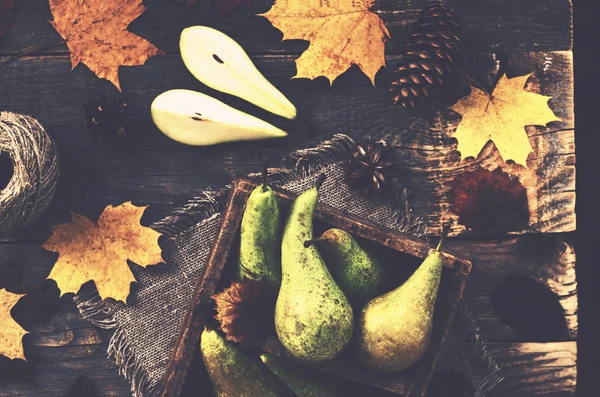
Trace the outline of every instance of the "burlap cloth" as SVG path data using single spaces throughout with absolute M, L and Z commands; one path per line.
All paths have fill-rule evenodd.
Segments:
M 131 266 L 139 287 L 131 294 L 127 305 L 109 299 L 102 302 L 92 284 L 74 297 L 82 316 L 97 326 L 115 331 L 108 348 L 108 356 L 114 358 L 122 374 L 130 381 L 133 397 L 154 397 L 160 394 L 160 383 L 165 373 L 169 358 L 178 334 L 178 330 L 198 279 L 204 274 L 205 263 L 220 222 L 220 213 L 225 207 L 228 190 L 207 191 L 170 215 L 151 226 L 167 236 L 162 242 L 163 254 L 166 264 L 145 269 L 138 266 Z M 361 196 L 344 183 L 343 164 L 348 161 L 354 141 L 346 135 L 335 135 L 332 140 L 321 143 L 317 148 L 298 151 L 289 156 L 296 161 L 296 170 L 270 169 L 270 183 L 293 192 L 301 192 L 312 186 L 318 172 L 325 171 L 328 177 L 321 189 L 320 201 L 339 209 L 390 228 L 424 237 L 426 231 L 421 219 L 411 211 L 406 190 L 395 180 L 387 194 L 368 199 Z M 461 304 L 438 364 L 440 370 L 452 369 L 466 376 L 473 384 L 477 397 L 483 396 L 502 379 L 496 374 L 498 368 L 487 353 L 484 344 L 479 340 L 477 327 L 466 307 Z

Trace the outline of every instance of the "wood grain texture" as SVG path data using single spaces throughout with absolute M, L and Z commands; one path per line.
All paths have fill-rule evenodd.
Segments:
M 562 338 L 566 340 L 575 340 L 577 336 L 577 285 L 575 273 L 576 256 L 574 247 L 570 241 L 560 235 L 530 236 L 514 237 L 477 244 L 460 243 L 450 239 L 447 246 L 451 251 L 456 249 L 466 258 L 470 259 L 474 265 L 465 294 L 465 301 L 473 312 L 479 325 L 483 328 L 482 337 L 489 341 L 505 340 L 521 341 L 524 337 L 496 317 L 492 307 L 492 294 L 507 277 L 517 275 L 527 277 L 542 284 L 555 294 L 557 300 L 563 308 L 567 332 Z
M 25 352 L 29 362 L 1 362 L 3 376 L 0 382 L 0 397 L 27 396 L 40 396 L 63 397 L 80 374 L 90 378 L 98 397 L 121 396 L 130 396 L 129 384 L 118 372 L 116 364 L 111 360 L 105 359 L 110 333 L 96 328 L 81 318 L 75 305 L 67 299 L 62 299 L 60 310 L 48 323 L 34 323 L 27 326 L 29 334 L 24 337 Z M 23 314 L 21 308 L 16 307 L 14 312 L 17 317 Z
M 464 298 L 480 325 L 486 325 L 482 337 L 491 342 L 512 341 L 519 340 L 519 334 L 494 317 L 491 301 L 492 294 L 505 277 L 516 274 L 530 277 L 549 287 L 558 297 L 565 311 L 565 319 L 573 325 L 570 329 L 573 339 L 576 335 L 577 295 L 577 285 L 575 277 L 575 251 L 569 234 L 541 236 L 530 235 L 509 237 L 493 240 L 474 241 L 465 239 L 448 239 L 446 245 L 448 251 L 457 253 L 474 263 L 464 295 Z M 42 249 L 36 244 L 0 244 L 0 265 L 12 264 L 24 268 L 19 284 L 30 288 L 43 283 L 54 283 L 50 281 L 44 281 L 52 268 L 56 255 Z
M 554 235 L 534 236 L 530 235 L 509 237 L 495 240 L 448 239 L 447 246 L 450 251 L 459 253 L 473 262 L 473 268 L 464 296 L 478 323 L 483 338 L 489 342 L 494 355 L 508 354 L 515 342 L 522 342 L 523 336 L 494 316 L 490 303 L 492 293 L 505 276 L 514 273 L 530 276 L 542 281 L 566 299 L 564 303 L 566 319 L 576 318 L 574 272 L 574 254 L 569 235 Z M 0 387 L 0 396 L 12 396 L 12 392 L 22 392 L 24 396 L 36 395 L 41 390 L 48 391 L 51 396 L 55 382 L 44 383 L 57 374 L 54 365 L 60 366 L 69 365 L 70 355 L 76 354 L 89 365 L 86 374 L 92 373 L 95 366 L 101 368 L 93 381 L 105 391 L 104 378 L 123 386 L 127 383 L 117 372 L 112 361 L 105 359 L 106 346 L 92 349 L 85 344 L 98 339 L 98 331 L 81 318 L 73 304 L 67 314 L 57 315 L 53 320 L 54 326 L 27 329 L 32 332 L 24 340 L 27 357 L 38 347 L 29 344 L 62 344 L 66 346 L 42 349 L 34 360 L 43 360 L 35 384 L 13 383 Z M 0 244 L 0 264 L 13 263 L 24 268 L 21 284 L 31 287 L 43 283 L 52 266 L 54 255 L 41 249 L 35 244 Z M 520 385 L 519 380 L 530 376 L 533 380 L 538 379 L 539 365 L 533 363 L 529 366 L 524 365 L 521 372 L 512 374 L 511 387 L 518 391 L 513 396 L 535 394 L 535 384 Z M 551 372 L 572 386 L 576 373 L 576 368 L 570 365 L 563 367 L 558 366 Z M 127 387 L 123 389 L 107 395 L 128 396 Z M 66 364 L 54 364 L 53 360 L 58 354 Z M 573 395 L 573 385 L 568 393 L 562 392 L 555 397 Z M 541 346 L 546 344 L 523 342 L 523 346 Z M 69 343 L 82 344 L 77 348 L 72 348 Z M 75 374 L 69 372 L 69 379 L 75 380 Z M 66 343 L 62 342 L 72 338 L 73 342 Z M 506 396 L 500 392 L 494 396 Z M 103 369 L 110 365 L 112 370 Z M 64 392 L 69 388 L 64 384 Z M 103 338 L 105 344 L 109 339 Z M 78 373 L 80 369 L 72 369 Z M 571 327 L 575 332 L 577 327 Z
M 414 129 L 429 133 L 397 134 L 390 133 L 393 146 L 398 149 L 393 159 L 401 166 L 405 164 L 405 169 L 400 171 L 401 180 L 407 180 L 406 187 L 410 190 L 425 194 L 422 190 L 426 190 L 430 198 L 414 204 L 426 218 L 431 233 L 439 233 L 439 216 L 459 219 L 452 211 L 451 183 L 456 176 L 480 167 L 490 170 L 500 167 L 510 175 L 516 176 L 527 191 L 530 216 L 528 230 L 514 232 L 565 232 L 575 230 L 575 159 L 573 101 L 572 52 L 557 52 L 553 53 L 512 53 L 508 55 L 508 68 L 507 73 L 509 77 L 535 72 L 524 89 L 552 97 L 549 101 L 549 106 L 562 121 L 549 123 L 546 127 L 530 126 L 526 128 L 534 152 L 529 155 L 527 166 L 504 163 L 493 143 L 489 142 L 476 159 L 462 159 L 456 150 L 457 144 L 452 135 L 461 119 L 455 112 L 443 110 L 431 120 L 415 119 Z M 471 75 L 481 87 L 490 90 L 492 82 L 498 71 L 498 63 L 492 55 L 475 56 L 471 62 L 475 65 L 487 65 L 487 67 Z M 467 231 L 459 222 L 455 222 L 452 233 L 457 234 Z M 422 202 L 428 202 L 429 208 L 420 208 Z M 407 153 L 403 147 L 415 149 Z
M 488 349 L 501 368 L 500 374 L 505 379 L 488 396 L 493 397 L 539 395 L 561 397 L 573 396 L 575 394 L 577 347 L 576 342 L 540 343 L 511 343 L 489 344 Z
M 572 48 L 572 8 L 570 0 L 459 0 L 451 3 L 464 23 L 463 44 L 474 51 L 482 52 L 511 50 L 532 51 L 545 51 L 568 50 Z M 194 7 L 187 9 L 172 2 L 160 0 L 147 0 L 143 3 L 148 9 L 129 26 L 129 31 L 148 39 L 162 50 L 173 53 L 178 51 L 178 37 L 183 28 L 194 25 L 205 25 L 218 28 L 236 40 L 251 54 L 288 53 L 298 54 L 307 48 L 308 42 L 298 40 L 281 42 L 282 34 L 265 19 L 255 15 L 268 11 L 274 0 L 255 0 L 251 9 L 241 8 L 221 21 L 216 16 L 209 1 L 198 1 Z M 5 53 L 17 53 L 28 47 L 52 44 L 60 41 L 60 37 L 48 22 L 52 18 L 47 2 L 39 0 L 20 0 L 16 24 L 6 38 L 1 50 Z M 391 39 L 386 44 L 386 54 L 394 54 L 401 50 L 403 42 L 420 10 L 431 2 L 427 0 L 416 0 L 400 3 L 395 0 L 378 0 L 372 9 L 383 20 L 391 34 Z M 66 45 L 45 52 L 67 51 Z
M 151 204 L 141 223 L 147 226 L 207 187 L 220 188 L 237 177 L 260 169 L 260 156 L 266 156 L 274 167 L 291 166 L 284 156 L 295 149 L 310 147 L 338 132 L 358 138 L 366 134 L 391 135 L 400 169 L 394 171 L 413 192 L 410 200 L 417 211 L 428 217 L 432 232 L 436 232 L 436 217 L 428 215 L 449 210 L 448 175 L 474 167 L 471 163 L 458 164 L 449 134 L 456 121 L 453 117 L 428 119 L 422 115 L 399 111 L 390 104 L 387 82 L 411 23 L 427 0 L 404 2 L 378 0 L 373 10 L 382 18 L 393 36 L 386 45 L 388 67 L 378 72 L 375 89 L 355 66 L 329 86 L 325 80 L 290 80 L 296 71 L 294 62 L 309 44 L 301 40 L 281 42 L 281 34 L 265 19 L 254 14 L 267 11 L 274 0 L 254 0 L 254 9 L 240 8 L 219 24 L 211 1 L 201 1 L 189 10 L 168 0 L 145 0 L 148 10 L 128 28 L 173 55 L 153 58 L 142 67 L 120 69 L 120 76 L 129 106 L 138 123 L 136 149 L 130 154 L 91 141 L 83 123 L 83 101 L 99 92 L 116 93 L 109 83 L 96 77 L 83 65 L 72 71 L 65 45 L 37 50 L 28 57 L 0 66 L 0 110 L 18 111 L 38 118 L 58 143 L 62 175 L 55 200 L 37 224 L 19 231 L 0 235 L 0 265 L 11 262 L 23 268 L 19 284 L 32 289 L 44 284 L 56 256 L 37 248 L 48 236 L 50 226 L 70 220 L 70 210 L 96 220 L 105 206 L 130 200 L 139 205 Z M 574 396 L 576 369 L 574 365 L 577 310 L 573 237 L 566 233 L 542 237 L 542 243 L 533 236 L 512 236 L 481 240 L 455 229 L 462 237 L 448 241 L 451 248 L 475 263 L 465 295 L 492 353 L 499 362 L 505 380 L 492 392 L 491 397 L 543 395 L 547 397 Z M 536 153 L 530 157 L 531 169 L 520 176 L 528 180 L 532 231 L 555 232 L 574 230 L 574 187 L 575 173 L 572 69 L 572 9 L 570 0 L 452 0 L 452 5 L 465 22 L 462 44 L 466 56 L 461 70 L 488 89 L 504 55 L 509 60 L 508 75 L 536 72 L 537 79 L 530 89 L 554 97 L 549 104 L 564 123 L 527 130 Z M 29 367 L 13 366 L 24 374 L 25 379 L 0 380 L 0 396 L 64 396 L 80 374 L 90 378 L 98 396 L 131 397 L 128 384 L 112 361 L 105 358 L 110 333 L 95 328 L 83 320 L 67 296 L 51 321 L 26 323 L 25 351 L 30 360 Z M 232 36 L 247 50 L 263 74 L 287 95 L 319 131 L 310 133 L 302 122 L 287 122 L 239 100 L 207 89 L 189 74 L 177 55 L 180 29 L 197 24 L 212 26 Z M 199 90 L 290 131 L 287 140 L 226 145 L 213 148 L 188 148 L 167 139 L 152 125 L 148 108 L 154 96 L 172 87 Z M 534 343 L 497 317 L 492 302 L 495 290 L 514 273 L 542 283 L 557 295 L 570 333 L 559 342 Z M 25 49 L 55 44 L 61 40 L 48 21 L 52 19 L 47 0 L 19 0 L 16 24 L 0 42 L 0 62 Z M 493 168 L 496 160 L 490 146 L 478 162 Z
M 223 186 L 239 175 L 260 169 L 260 157 L 267 156 L 273 165 L 286 165 L 285 155 L 293 150 L 312 146 L 336 133 L 344 133 L 357 138 L 369 133 L 388 137 L 394 149 L 396 168 L 393 172 L 411 192 L 412 206 L 426 219 L 432 233 L 438 232 L 439 214 L 450 214 L 449 183 L 455 175 L 473 169 L 477 164 L 492 169 L 501 163 L 493 145 L 488 145 L 477 161 L 458 161 L 455 144 L 449 136 L 457 124 L 456 114 L 451 112 L 431 118 L 424 114 L 399 110 L 390 101 L 386 86 L 372 87 L 366 77 L 356 70 L 343 74 L 330 88 L 326 81 L 288 80 L 295 70 L 291 56 L 255 56 L 257 66 L 284 91 L 319 131 L 311 134 L 301 121 L 290 122 L 269 114 L 253 106 L 201 86 L 186 70 L 179 57 L 174 56 L 153 58 L 142 68 L 123 68 L 121 79 L 131 111 L 140 125 L 133 134 L 137 139 L 134 153 L 123 153 L 90 140 L 84 124 L 82 104 L 86 97 L 105 90 L 111 92 L 110 83 L 96 78 L 84 66 L 68 73 L 70 63 L 66 56 L 25 57 L 3 67 L 3 88 L 13 94 L 0 97 L 0 108 L 36 116 L 57 142 L 60 152 L 62 177 L 57 195 L 61 197 L 37 224 L 14 235 L 2 234 L 0 240 L 42 241 L 49 226 L 64 221 L 71 210 L 93 218 L 99 216 L 108 199 L 139 200 L 139 204 L 155 204 L 147 210 L 149 219 L 157 220 L 170 209 L 209 186 Z M 540 53 L 511 53 L 511 73 L 537 72 L 540 77 L 531 88 L 553 97 L 549 106 L 565 121 L 543 128 L 533 127 L 528 130 L 535 153 L 530 156 L 529 168 L 506 166 L 507 171 L 518 174 L 528 191 L 531 218 L 529 231 L 557 232 L 574 230 L 575 174 L 571 52 Z M 169 88 L 190 88 L 208 93 L 290 131 L 291 136 L 284 140 L 246 143 L 200 148 L 186 147 L 168 139 L 153 126 L 149 113 L 150 104 L 155 96 Z M 465 71 L 487 88 L 497 67 L 493 54 L 477 54 L 466 66 Z M 453 233 L 465 233 L 464 228 L 454 226 Z M 398 57 L 388 57 L 391 63 Z

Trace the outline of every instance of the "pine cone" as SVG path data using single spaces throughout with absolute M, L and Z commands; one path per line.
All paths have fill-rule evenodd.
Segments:
M 387 147 L 384 140 L 375 141 L 368 137 L 359 144 L 355 144 L 351 159 L 347 167 L 346 182 L 349 186 L 360 191 L 361 195 L 368 196 L 380 191 L 382 186 L 385 182 L 385 171 L 391 167 L 392 163 L 381 160 L 385 157 L 387 151 Z
M 414 108 L 429 102 L 433 102 L 441 91 L 442 86 L 447 85 L 454 77 L 453 63 L 459 52 L 458 44 L 460 40 L 458 34 L 462 29 L 459 19 L 455 12 L 441 2 L 436 2 L 431 6 L 422 10 L 412 29 L 412 34 L 408 39 L 400 56 L 400 65 L 397 74 L 397 80 L 393 81 L 390 91 L 396 94 L 393 99 L 394 103 L 405 108 Z
M 116 141 L 126 142 L 128 138 L 125 126 L 130 119 L 126 114 L 127 105 L 122 96 L 120 95 L 115 96 L 113 100 L 107 102 L 105 94 L 98 94 L 95 99 L 91 101 L 87 101 L 83 104 L 85 111 L 85 121 L 92 137 L 101 143 L 110 143 Z

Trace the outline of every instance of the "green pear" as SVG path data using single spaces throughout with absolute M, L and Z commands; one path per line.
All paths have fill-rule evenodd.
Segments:
M 206 26 L 192 26 L 183 30 L 180 39 L 180 51 L 184 64 L 193 75 L 204 84 L 216 90 L 239 97 L 273 113 L 289 119 L 294 119 L 296 115 L 296 109 L 292 103 L 260 73 L 241 46 L 235 41 L 224 33 Z
M 403 371 L 416 363 L 426 351 L 430 342 L 434 307 L 443 269 L 443 259 L 440 249 L 448 229 L 445 225 L 443 234 L 437 249 L 431 251 L 416 271 L 399 287 L 385 294 L 373 299 L 364 306 L 359 318 L 357 342 L 359 359 L 366 365 L 374 370 L 387 373 Z
M 354 319 L 352 309 L 346 297 L 332 277 L 321 255 L 315 246 L 304 248 L 304 242 L 313 238 L 313 217 L 318 199 L 318 190 L 324 179 L 324 174 L 319 177 L 315 186 L 299 195 L 290 208 L 284 228 L 282 243 L 282 282 L 276 304 L 275 317 L 275 324 L 277 335 L 281 343 L 294 358 L 310 362 L 320 362 L 332 359 L 344 349 L 351 339 Z
M 335 280 L 342 290 L 351 301 L 357 303 L 363 303 L 379 295 L 383 291 L 385 279 L 383 268 L 377 259 L 362 248 L 354 238 L 344 230 L 333 228 L 326 231 L 319 237 L 309 241 L 304 245 L 317 244 Z
M 240 250 L 237 277 L 257 280 L 264 279 L 270 282 L 273 286 L 279 287 L 281 283 L 281 230 L 280 211 L 276 196 L 273 191 L 267 184 L 267 171 L 266 164 L 263 173 L 263 183 L 254 189 L 247 200 L 241 224 L 240 239 Z
M 305 366 L 301 365 L 280 357 L 265 353 L 260 356 L 264 364 L 275 374 L 299 397 L 336 397 L 341 395 L 336 389 L 334 384 L 325 382 L 321 373 L 315 373 L 316 371 Z
M 151 113 L 153 121 L 160 131 L 172 139 L 185 144 L 199 146 L 213 145 L 226 142 L 256 140 L 285 137 L 288 133 L 260 119 L 233 108 L 220 101 L 202 93 L 183 89 L 168 90 L 156 97 L 151 105 Z
M 250 397 L 293 397 L 294 393 L 276 376 L 263 365 L 237 350 L 233 344 L 227 341 L 215 330 L 204 329 L 200 341 L 201 354 L 206 368 L 216 393 L 217 397 L 235 397 L 239 396 Z

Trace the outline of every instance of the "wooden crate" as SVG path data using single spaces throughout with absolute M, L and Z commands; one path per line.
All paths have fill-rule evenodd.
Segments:
M 211 298 L 220 285 L 230 253 L 235 253 L 237 248 L 233 243 L 239 241 L 238 233 L 247 199 L 257 184 L 247 179 L 238 179 L 233 185 L 227 207 L 223 213 L 220 228 L 207 261 L 206 272 L 198 281 L 194 294 L 180 327 L 175 347 L 171 355 L 163 384 L 163 397 L 175 397 L 179 396 L 194 354 L 198 349 L 199 337 L 207 317 L 212 315 L 213 305 Z M 351 349 L 347 349 L 334 359 L 328 362 L 311 366 L 320 370 L 409 397 L 423 397 L 435 367 L 440 352 L 440 348 L 447 334 L 454 315 L 457 303 L 461 299 L 471 267 L 471 262 L 447 252 L 443 252 L 445 266 L 436 303 L 431 341 L 427 352 L 416 365 L 405 371 L 395 374 L 382 374 L 369 370 L 354 358 Z M 426 241 L 394 231 L 385 229 L 369 221 L 349 215 L 327 205 L 318 204 L 315 214 L 315 224 L 343 229 L 368 244 L 376 244 L 387 250 L 413 257 L 419 263 L 428 253 L 431 248 Z M 274 189 L 284 215 L 297 195 L 283 190 Z M 261 345 L 262 350 L 279 355 L 287 355 L 276 338 L 272 338 Z

